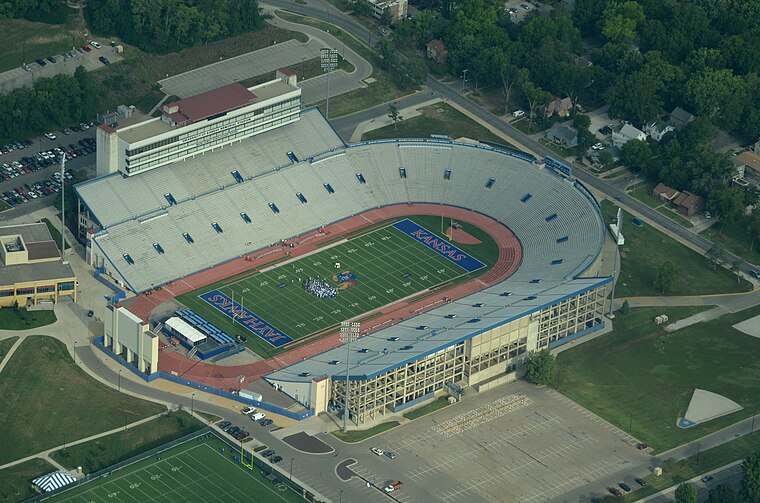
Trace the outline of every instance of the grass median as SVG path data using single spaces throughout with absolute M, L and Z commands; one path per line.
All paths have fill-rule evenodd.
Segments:
M 382 423 L 368 429 L 360 430 L 350 430 L 345 433 L 339 430 L 333 431 L 332 434 L 339 439 L 348 443 L 357 443 L 375 436 L 400 425 L 399 421 L 389 421 L 391 422 Z
M 28 336 L 11 357 L 0 376 L 0 394 L 3 398 L 3 406 L 0 410 L 0 424 L 4 425 L 0 432 L 0 465 L 56 446 L 131 423 L 166 410 L 164 406 L 122 394 L 97 381 L 74 364 L 66 347 L 58 340 L 45 336 Z
M 0 341 L 0 362 L 2 362 L 8 352 L 18 339 L 18 337 L 14 336 Z
M 760 306 L 697 324 L 669 333 L 653 322 L 654 316 L 665 313 L 674 321 L 709 308 L 710 306 L 635 308 L 627 315 L 616 315 L 613 332 L 558 354 L 558 390 L 574 401 L 662 452 L 718 430 L 760 411 L 760 362 L 755 356 L 760 353 L 760 340 L 738 331 L 732 325 L 760 314 Z M 711 391 L 731 399 L 744 408 L 740 411 L 685 429 L 677 428 L 676 422 L 686 411 L 695 388 Z
M 403 415 L 404 418 L 411 420 L 417 419 L 421 417 L 449 406 L 448 397 L 439 397 L 439 398 L 432 402 L 417 408 L 411 411 L 404 414 Z

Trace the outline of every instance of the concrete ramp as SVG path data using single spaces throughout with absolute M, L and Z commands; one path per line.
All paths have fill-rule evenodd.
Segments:
M 708 421 L 744 409 L 739 404 L 721 395 L 705 390 L 695 389 L 686 413 L 684 417 L 678 419 L 677 426 L 681 428 L 689 428 Z

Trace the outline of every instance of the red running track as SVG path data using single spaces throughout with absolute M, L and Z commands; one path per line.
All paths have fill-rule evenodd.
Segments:
M 488 216 L 462 208 L 432 204 L 400 204 L 371 210 L 292 239 L 269 248 L 192 275 L 153 291 L 142 294 L 129 306 L 130 311 L 147 321 L 151 312 L 161 303 L 174 297 L 232 276 L 263 267 L 275 260 L 290 256 L 294 258 L 319 249 L 317 245 L 392 219 L 412 215 L 436 215 L 472 224 L 487 232 L 499 246 L 499 257 L 495 265 L 483 275 L 450 288 L 443 286 L 433 290 L 434 294 L 422 293 L 419 300 L 404 300 L 364 315 L 379 313 L 367 322 L 373 324 L 362 328 L 363 336 L 422 313 L 446 303 L 466 296 L 506 279 L 518 269 L 522 259 L 522 248 L 517 238 L 507 227 Z M 187 379 L 222 389 L 238 389 L 242 386 L 236 377 L 244 375 L 246 383 L 255 380 L 266 374 L 338 346 L 339 342 L 337 329 L 330 334 L 316 334 L 311 342 L 295 341 L 303 345 L 267 360 L 241 366 L 225 366 L 193 361 L 175 352 L 159 353 L 159 370 L 169 373 L 173 372 Z

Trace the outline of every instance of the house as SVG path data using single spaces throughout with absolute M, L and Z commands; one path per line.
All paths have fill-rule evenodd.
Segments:
M 446 50 L 445 45 L 442 41 L 437 39 L 434 39 L 427 43 L 427 51 L 426 53 L 428 58 L 434 60 L 436 63 L 441 64 L 445 63 L 447 54 Z
M 571 99 L 568 97 L 561 99 L 557 97 L 554 97 L 551 102 L 547 105 L 545 109 L 547 118 L 551 116 L 556 112 L 558 116 L 563 117 L 567 116 L 570 112 L 573 105 Z
M 656 198 L 666 203 L 672 203 L 675 198 L 679 195 L 679 191 L 662 183 L 658 183 L 654 189 L 652 195 Z
M 644 127 L 644 132 L 650 137 L 659 143 L 666 134 L 675 130 L 675 128 L 670 124 L 660 120 L 654 122 L 646 124 Z
M 669 121 L 671 125 L 673 125 L 676 130 L 678 130 L 686 126 L 690 122 L 694 120 L 694 116 L 690 113 L 679 107 L 677 107 L 670 113 L 670 117 Z
M 674 199 L 673 204 L 677 212 L 686 216 L 690 216 L 704 212 L 705 202 L 703 198 L 687 191 L 683 191 Z
M 624 124 L 613 129 L 612 138 L 613 146 L 620 148 L 629 141 L 634 140 L 640 140 L 642 141 L 646 139 L 646 134 L 640 130 L 629 124 Z
M 406 17 L 407 10 L 409 7 L 407 0 L 357 0 L 365 3 L 370 6 L 370 11 L 375 19 L 381 19 L 386 10 L 390 13 L 392 22 L 395 22 Z
M 545 138 L 550 141 L 561 145 L 565 147 L 570 148 L 577 146 L 578 142 L 578 132 L 573 128 L 559 123 L 555 123 L 545 133 Z
M 734 176 L 738 175 L 747 178 L 754 179 L 760 181 L 760 155 L 751 151 L 746 151 L 732 158 L 733 163 L 735 167 L 735 171 Z

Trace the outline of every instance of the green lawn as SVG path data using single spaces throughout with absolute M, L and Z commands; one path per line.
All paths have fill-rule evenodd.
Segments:
M 441 409 L 446 407 L 451 404 L 449 404 L 447 396 L 443 396 L 435 400 L 434 401 L 404 414 L 403 413 L 403 417 L 410 420 L 413 420 Z
M 58 228 L 47 218 L 43 218 L 42 220 L 46 225 L 53 239 L 60 250 L 61 234 Z M 70 249 L 70 246 L 67 240 L 64 244 L 66 250 Z
M 380 434 L 384 432 L 400 425 L 399 421 L 389 421 L 391 422 L 382 423 L 368 429 L 360 430 L 350 430 L 344 433 L 340 430 L 333 431 L 332 434 L 339 439 L 348 443 L 356 443 Z
M 23 330 L 32 329 L 52 324 L 57 320 L 54 312 L 45 310 L 39 311 L 28 311 L 20 307 L 17 311 L 10 307 L 0 309 L 0 329 L 5 330 Z
M 14 336 L 0 341 L 0 363 L 4 359 L 9 350 L 18 339 L 19 338 Z
M 652 208 L 657 208 L 663 205 L 663 202 L 652 195 L 655 186 L 654 182 L 644 181 L 638 183 L 633 186 L 626 189 L 627 193 L 641 202 Z
M 503 139 L 494 134 L 486 128 L 471 119 L 464 114 L 447 104 L 440 102 L 420 109 L 422 114 L 411 118 L 398 121 L 395 126 L 391 125 L 365 133 L 362 137 L 362 141 L 393 138 L 430 138 L 430 134 L 446 135 L 452 139 L 466 137 L 471 139 L 505 143 Z
M 4 201 L 2 200 L 0 200 L 0 212 L 7 210 L 12 208 L 12 206 Z
M 679 461 L 667 460 L 663 463 L 663 474 L 659 477 L 652 475 L 645 477 L 648 485 L 633 492 L 623 500 L 627 502 L 635 501 L 693 478 L 701 474 L 739 460 L 743 459 L 752 454 L 760 452 L 760 430 L 756 430 L 754 433 L 736 438 L 726 443 L 704 451 L 700 452 L 699 457 L 693 456 Z
M 56 451 L 51 454 L 52 459 L 71 470 L 79 466 L 84 468 L 85 473 L 92 473 L 184 436 L 206 427 L 203 423 L 186 412 L 173 412 L 132 428 L 97 439 Z
M 48 500 L 52 502 L 96 502 L 132 503 L 139 501 L 160 501 L 164 503 L 203 503 L 225 501 L 239 502 L 252 501 L 259 503 L 293 503 L 305 501 L 281 483 L 274 484 L 266 479 L 259 468 L 248 469 L 231 458 L 240 454 L 239 448 L 235 450 L 212 434 L 209 438 L 204 437 L 199 440 L 190 440 L 161 453 L 147 458 L 110 474 L 64 492 Z
M 223 418 L 219 416 L 216 416 L 216 415 L 195 410 L 195 414 L 199 415 L 200 416 L 209 423 L 215 423 L 222 420 Z
M 670 295 L 691 295 L 712 294 L 751 291 L 751 283 L 743 279 L 738 282 L 734 274 L 722 268 L 713 269 L 706 258 L 647 224 L 640 227 L 633 225 L 631 215 L 623 211 L 624 217 L 623 233 L 626 241 L 625 245 L 619 247 L 621 259 L 620 275 L 616 288 L 616 297 L 662 295 L 653 286 L 658 267 L 669 259 L 676 267 L 679 273 L 674 290 Z M 605 199 L 602 203 L 602 211 L 606 222 L 612 222 L 618 208 Z
M 165 410 L 163 406 L 122 394 L 98 382 L 74 364 L 64 345 L 57 340 L 46 336 L 31 336 L 26 338 L 10 359 L 0 376 L 0 394 L 3 398 L 3 406 L 0 410 L 0 423 L 3 427 L 0 431 L 0 464 L 4 463 L 68 442 L 124 425 Z
M 614 319 L 614 332 L 560 353 L 558 357 L 559 391 L 588 409 L 652 446 L 660 452 L 701 437 L 760 411 L 760 340 L 731 328 L 733 324 L 760 314 L 760 306 L 741 312 L 691 326 L 669 334 L 652 322 L 655 315 L 666 313 L 673 320 L 683 318 L 706 307 L 666 307 L 633 309 L 629 315 L 619 315 Z M 744 407 L 742 411 L 687 429 L 676 428 L 676 419 L 684 414 L 695 387 L 724 395 Z
M 248 347 L 262 356 L 270 356 L 281 351 L 232 320 L 229 316 L 197 296 L 202 293 L 217 290 L 234 300 L 289 336 L 295 341 L 337 325 L 342 321 L 364 314 L 409 296 L 452 281 L 461 281 L 486 272 L 487 267 L 471 273 L 421 244 L 388 224 L 288 264 L 232 281 L 226 280 L 177 297 L 179 301 L 231 336 L 246 335 Z M 355 286 L 340 291 L 334 299 L 320 299 L 304 290 L 303 285 L 308 278 L 325 278 L 330 286 L 337 287 L 336 273 L 349 273 L 355 275 Z M 488 266 L 493 265 L 498 257 L 498 247 L 486 233 L 466 224 L 463 228 L 483 241 L 480 245 L 460 246 L 463 251 L 470 253 Z M 411 217 L 430 232 L 440 234 L 441 217 Z M 342 264 L 339 270 L 334 267 L 335 262 Z
M 689 220 L 682 216 L 672 209 L 667 207 L 663 205 L 655 209 L 660 213 L 682 226 L 686 228 L 692 228 L 693 224 Z
M 563 157 L 569 157 L 575 154 L 572 151 L 572 150 L 557 144 L 548 140 L 544 138 L 539 138 L 539 143 L 544 146 L 552 150 L 556 153 Z
M 43 475 L 53 472 L 57 469 L 45 460 L 38 458 L 37 458 L 0 470 L 0 500 L 4 503 L 14 503 L 23 501 L 37 495 L 37 494 L 32 488 L 31 481 Z
M 0 30 L 4 34 L 0 41 L 0 72 L 21 67 L 23 62 L 30 63 L 35 72 L 39 68 L 33 62 L 37 59 L 43 59 L 49 56 L 56 56 L 76 46 L 82 45 L 85 41 L 82 35 L 81 23 L 80 19 L 76 14 L 72 14 L 64 25 L 60 25 L 32 22 L 21 19 L 0 19 Z
M 751 237 L 747 230 L 743 219 L 741 219 L 730 226 L 724 226 L 721 222 L 717 222 L 712 226 L 702 231 L 700 235 L 723 247 L 734 254 L 753 264 L 760 266 L 760 240 L 756 240 L 754 247 L 750 251 Z

